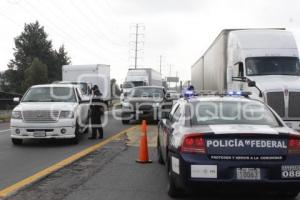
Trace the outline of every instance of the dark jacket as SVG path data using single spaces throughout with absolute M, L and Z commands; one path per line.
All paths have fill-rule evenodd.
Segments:
M 103 101 L 101 97 L 101 92 L 99 90 L 95 90 L 92 98 L 91 111 L 91 112 L 92 123 L 101 123 L 101 116 L 103 113 L 103 106 L 100 105 L 104 102 Z

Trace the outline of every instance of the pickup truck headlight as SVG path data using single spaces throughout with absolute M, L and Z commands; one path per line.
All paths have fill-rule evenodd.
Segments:
M 21 111 L 13 111 L 11 117 L 13 119 L 22 119 L 22 115 Z
M 153 105 L 151 106 L 156 107 L 160 107 L 160 103 L 153 103 Z
M 63 119 L 67 119 L 74 118 L 74 112 L 72 111 L 61 111 L 60 114 L 60 118 Z
M 132 107 L 130 103 L 128 102 L 123 102 L 122 104 L 122 108 L 129 109 Z

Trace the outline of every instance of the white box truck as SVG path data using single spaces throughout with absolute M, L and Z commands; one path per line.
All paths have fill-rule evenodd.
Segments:
M 92 85 L 97 85 L 99 89 L 102 94 L 102 99 L 108 104 L 111 100 L 111 96 L 110 75 L 110 67 L 109 65 L 99 64 L 96 64 L 92 65 L 64 65 L 62 71 L 62 77 L 63 81 L 80 82 L 86 82 L 91 84 Z
M 196 90 L 213 91 L 221 92 L 231 90 L 240 90 L 253 92 L 251 97 L 264 101 L 274 109 L 283 119 L 289 126 L 297 130 L 300 130 L 300 70 L 297 46 L 293 35 L 288 31 L 284 29 L 228 29 L 222 31 L 210 46 L 191 68 L 191 82 Z
M 126 76 L 125 81 L 122 86 L 122 93 L 120 98 L 122 102 L 124 99 L 124 93 L 125 95 L 131 91 L 131 88 L 139 86 L 161 86 L 163 85 L 162 81 L 162 77 L 161 73 L 158 72 L 151 68 L 139 68 L 135 69 L 129 69 Z

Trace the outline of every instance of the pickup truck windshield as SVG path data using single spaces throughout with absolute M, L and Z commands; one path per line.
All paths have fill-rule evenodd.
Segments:
M 76 102 L 76 97 L 74 91 L 74 89 L 69 87 L 39 87 L 35 88 L 31 88 L 26 94 L 22 101 L 23 102 Z
M 275 117 L 272 113 L 266 106 L 261 103 L 255 102 L 230 102 L 232 101 L 225 102 L 214 101 L 210 102 L 193 102 L 191 105 L 191 109 L 193 110 L 192 123 L 198 125 L 206 125 L 229 124 L 238 124 L 261 125 L 268 125 L 272 127 L 280 126 L 279 122 L 277 121 Z
M 159 88 L 143 87 L 141 88 L 134 88 L 131 93 L 130 96 L 133 97 L 144 97 L 159 98 L 163 98 L 164 96 L 163 90 Z
M 299 59 L 295 57 L 252 57 L 246 59 L 246 68 L 247 74 L 248 76 L 269 75 L 288 75 L 299 76 L 300 72 Z

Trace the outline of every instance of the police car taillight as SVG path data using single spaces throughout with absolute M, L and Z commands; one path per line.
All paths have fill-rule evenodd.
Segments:
M 289 137 L 288 148 L 288 152 L 292 154 L 300 154 L 300 138 L 296 137 L 291 137 L 290 139 Z
M 181 148 L 181 152 L 188 153 L 200 153 L 204 154 L 206 152 L 205 147 L 205 140 L 203 136 L 204 135 L 195 134 L 192 134 L 185 136 L 182 143 Z

